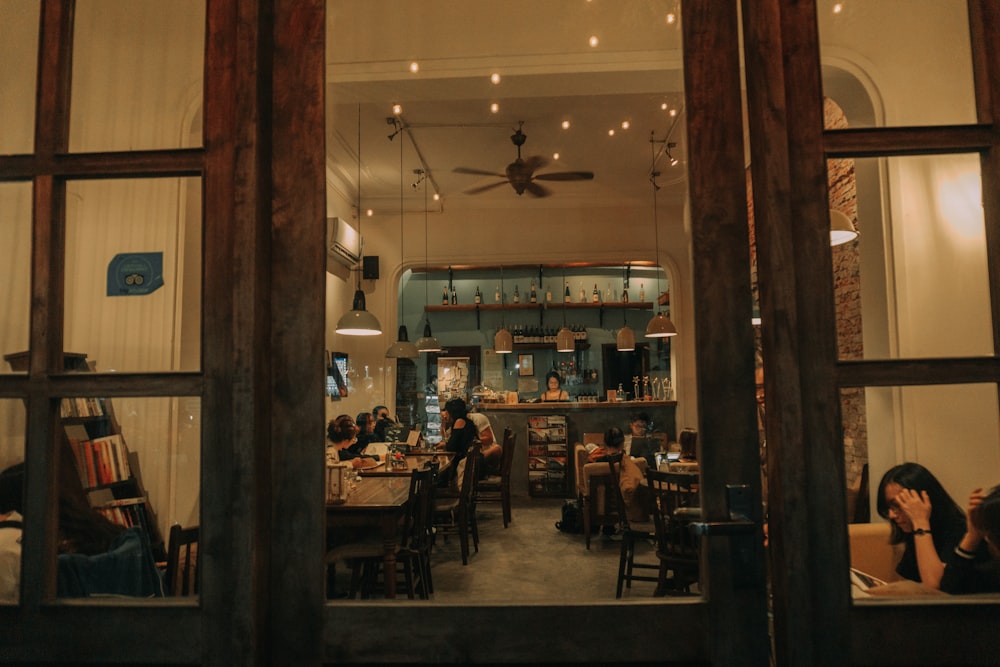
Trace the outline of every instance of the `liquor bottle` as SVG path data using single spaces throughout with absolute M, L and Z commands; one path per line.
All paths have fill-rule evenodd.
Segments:
M 545 300 L 547 302 L 551 302 L 552 300 L 552 296 L 551 285 L 550 285 L 546 287 Z
M 481 304 L 482 302 L 482 295 L 479 286 L 477 285 L 476 291 L 474 295 L 474 303 L 477 304 Z
M 443 287 L 442 301 L 442 305 L 449 305 L 449 301 L 448 290 L 447 286 Z
M 622 297 L 622 302 L 627 304 L 629 300 L 627 286 L 623 286 Z
M 604 300 L 606 302 L 612 302 L 613 298 L 611 283 L 609 281 Z
M 639 296 L 640 302 L 645 302 L 644 284 L 640 282 L 640 291 Z
M 501 303 L 501 293 L 500 286 L 498 285 L 496 286 L 495 297 L 495 302 L 497 303 Z
M 516 284 L 515 287 L 513 295 L 513 303 L 519 303 L 520 299 L 518 286 Z
M 531 303 L 537 303 L 537 298 L 536 287 L 533 279 L 530 286 L 530 290 L 529 301 Z
M 567 284 L 565 287 L 564 302 L 567 303 L 571 302 L 571 297 L 569 285 Z
M 585 302 L 587 301 L 584 287 L 582 282 L 582 280 L 580 284 L 579 295 L 579 301 L 581 302 Z
M 457 305 L 458 301 L 457 300 L 457 295 L 456 290 L 454 286 L 452 286 L 451 297 L 451 305 Z
M 600 302 L 601 298 L 600 292 L 597 287 L 596 282 L 592 294 L 592 302 L 596 303 Z

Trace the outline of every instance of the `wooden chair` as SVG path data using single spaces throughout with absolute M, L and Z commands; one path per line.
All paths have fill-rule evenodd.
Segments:
M 500 502 L 502 507 L 504 528 L 507 528 L 511 520 L 511 504 L 510 481 L 516 438 L 511 428 L 507 427 L 504 431 L 499 475 L 491 475 L 477 481 L 477 502 Z
M 623 455 L 619 454 L 609 458 L 609 500 L 615 504 L 619 521 L 618 526 L 621 537 L 621 547 L 616 592 L 616 598 L 622 598 L 623 586 L 630 589 L 633 581 L 659 582 L 658 576 L 634 574 L 634 569 L 660 569 L 658 564 L 635 562 L 635 548 L 638 543 L 644 541 L 651 541 L 655 539 L 655 524 L 649 521 L 635 522 L 630 520 L 628 509 L 621 489 L 620 476 Z
M 431 505 L 430 500 L 437 466 L 429 466 L 411 472 L 408 499 L 400 528 L 399 542 L 395 549 L 397 572 L 382 572 L 385 577 L 403 575 L 405 588 L 409 599 L 414 599 L 417 594 L 423 599 L 428 599 L 433 590 L 430 573 L 429 550 Z M 351 579 L 348 595 L 352 600 L 360 594 L 363 599 L 370 598 L 374 592 L 378 576 L 384 563 L 385 547 L 379 535 L 373 534 L 365 538 L 339 545 L 330 550 L 327 555 L 328 566 L 344 560 L 351 566 Z M 333 573 L 333 569 L 328 567 L 328 577 Z
M 459 535 L 463 566 L 467 565 L 470 553 L 469 544 L 469 536 L 471 535 L 475 552 L 478 552 L 479 541 L 478 526 L 476 514 L 476 486 L 479 457 L 479 442 L 469 447 L 467 455 L 463 459 L 465 468 L 460 477 L 461 485 L 456 495 L 438 494 L 435 499 L 433 524 L 435 535 Z
M 697 448 L 698 434 L 697 430 L 690 428 L 684 428 L 679 435 L 679 443 L 681 451 L 681 459 L 686 461 L 688 460 L 692 461 L 697 460 Z
M 698 474 L 663 472 L 652 469 L 645 471 L 650 494 L 656 533 L 657 550 L 656 554 L 660 562 L 656 595 L 690 593 L 690 586 L 699 581 L 699 543 L 691 531 L 691 522 L 700 519 L 698 487 Z
M 167 596 L 181 596 L 196 595 L 199 590 L 200 569 L 198 556 L 199 526 L 184 528 L 175 523 L 170 530 L 168 538 L 167 564 L 165 575 L 165 587 Z
M 613 502 L 609 503 L 608 498 L 613 496 L 610 489 L 610 469 L 607 462 L 593 462 L 583 464 L 581 476 L 582 485 L 586 492 L 581 492 L 581 509 L 583 516 L 584 531 L 586 548 L 590 550 L 591 535 L 603 525 L 616 525 L 618 521 L 618 505 Z

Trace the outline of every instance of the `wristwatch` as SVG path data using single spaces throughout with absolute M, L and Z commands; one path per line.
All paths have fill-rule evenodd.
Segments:
M 918 528 L 913 530 L 913 534 L 916 536 L 923 535 L 930 535 L 932 534 L 931 530 L 927 529 Z

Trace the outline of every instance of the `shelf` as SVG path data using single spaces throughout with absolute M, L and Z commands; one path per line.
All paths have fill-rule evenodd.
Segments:
M 513 350 L 556 350 L 556 343 L 534 343 L 515 343 L 513 345 Z M 580 351 L 590 349 L 590 344 L 586 342 L 576 341 L 575 346 L 575 351 Z
M 498 311 L 562 309 L 624 309 L 651 310 L 655 305 L 651 302 L 600 302 L 596 303 L 590 302 L 540 302 L 536 303 L 498 304 L 493 303 L 475 304 L 441 305 L 428 305 L 424 307 L 425 312 L 433 312 L 438 313 L 451 312 Z

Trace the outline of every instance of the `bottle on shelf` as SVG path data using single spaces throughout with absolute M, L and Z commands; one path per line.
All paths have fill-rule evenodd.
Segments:
M 482 294 L 478 285 L 477 285 L 475 294 L 474 295 L 474 303 L 477 304 L 481 304 L 482 302 Z
M 581 302 L 585 302 L 587 301 L 586 296 L 586 294 L 582 281 L 580 282 L 579 297 L 579 301 Z
M 643 283 L 640 283 L 640 289 L 639 298 L 640 302 L 645 302 L 645 298 L 644 285 Z
M 537 298 L 536 287 L 533 279 L 530 286 L 530 290 L 529 301 L 531 303 L 537 303 Z
M 454 286 L 452 286 L 451 295 L 451 305 L 457 305 L 458 303 L 456 290 Z
M 516 284 L 514 289 L 513 296 L 513 303 L 516 303 L 515 304 L 520 302 L 519 289 L 517 285 Z
M 609 281 L 604 300 L 606 302 L 613 302 L 613 295 L 611 283 Z
M 444 285 L 443 289 L 442 300 L 442 305 L 449 305 L 448 287 Z
M 571 302 L 571 295 L 569 286 L 568 283 L 565 287 L 564 302 L 567 303 Z
M 495 295 L 495 303 L 501 303 L 501 290 L 499 285 L 496 286 Z
M 627 304 L 629 300 L 628 295 L 628 291 L 627 286 L 623 285 L 622 296 L 622 302 Z
M 601 295 L 595 282 L 594 288 L 592 294 L 592 303 L 599 303 L 601 299 Z
M 552 296 L 551 285 L 550 285 L 546 287 L 545 300 L 547 303 L 552 301 Z

